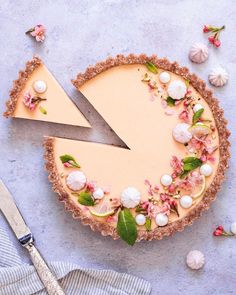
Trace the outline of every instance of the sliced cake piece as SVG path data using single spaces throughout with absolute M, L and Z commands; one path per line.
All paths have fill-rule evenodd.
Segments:
M 64 124 L 86 127 L 91 127 L 91 126 L 77 107 L 71 100 L 57 81 L 51 73 L 43 63 L 41 59 L 35 56 L 31 61 L 28 61 L 24 71 L 20 71 L 18 79 L 14 81 L 13 87 L 10 93 L 10 97 L 6 104 L 7 105 L 7 109 L 4 114 L 7 117 L 11 117 L 45 121 Z

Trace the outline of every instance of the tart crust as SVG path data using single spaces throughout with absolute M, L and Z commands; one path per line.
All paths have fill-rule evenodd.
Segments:
M 13 82 L 13 86 L 10 92 L 10 96 L 7 102 L 6 103 L 6 108 L 7 108 L 3 115 L 8 118 L 8 117 L 12 117 L 15 111 L 17 103 L 19 96 L 23 89 L 29 77 L 31 76 L 35 69 L 37 69 L 42 63 L 41 59 L 39 57 L 35 56 L 34 55 L 33 59 L 27 62 L 24 70 L 23 71 L 19 71 L 18 79 L 17 79 Z
M 203 97 L 210 107 L 214 117 L 219 136 L 219 145 L 220 157 L 216 175 L 209 187 L 204 194 L 200 202 L 193 208 L 189 212 L 186 216 L 171 223 L 163 227 L 158 227 L 151 231 L 138 230 L 138 236 L 137 241 L 146 240 L 161 239 L 165 236 L 169 236 L 178 231 L 182 231 L 185 226 L 192 224 L 194 220 L 198 218 L 202 215 L 203 211 L 208 210 L 211 204 L 216 198 L 216 194 L 219 190 L 224 179 L 230 156 L 230 144 L 228 140 L 230 133 L 227 127 L 227 122 L 224 116 L 224 111 L 220 108 L 218 100 L 214 98 L 211 90 L 207 89 L 204 81 L 198 78 L 195 74 L 191 74 L 187 67 L 180 67 L 177 62 L 170 63 L 166 58 L 159 59 L 155 54 L 149 57 L 144 54 L 137 55 L 131 54 L 127 56 L 118 55 L 114 58 L 108 58 L 107 60 L 98 63 L 94 66 L 90 67 L 83 73 L 78 74 L 75 80 L 72 80 L 73 85 L 78 88 L 86 82 L 100 73 L 112 67 L 127 64 L 143 64 L 147 61 L 150 61 L 158 67 L 172 72 L 189 80 L 191 84 Z M 59 200 L 65 204 L 65 209 L 72 212 L 73 218 L 80 219 L 84 225 L 89 225 L 93 231 L 100 231 L 103 236 L 111 235 L 114 240 L 120 238 L 116 229 L 109 224 L 97 221 L 95 219 L 84 216 L 79 207 L 74 204 L 69 195 L 64 188 L 57 169 L 54 156 L 54 137 L 47 137 L 44 142 L 46 167 L 49 174 L 49 180 L 53 185 L 53 189 L 59 196 Z

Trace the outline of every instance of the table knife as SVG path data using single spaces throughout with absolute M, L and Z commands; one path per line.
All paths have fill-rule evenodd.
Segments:
M 21 245 L 28 250 L 32 261 L 39 276 L 47 291 L 49 295 L 65 295 L 65 294 L 58 282 L 39 252 L 36 248 L 34 244 L 34 239 L 32 234 L 30 230 L 27 226 L 17 207 L 11 194 L 8 190 L 0 178 L 0 209 L 4 215 L 9 224 L 16 236 Z

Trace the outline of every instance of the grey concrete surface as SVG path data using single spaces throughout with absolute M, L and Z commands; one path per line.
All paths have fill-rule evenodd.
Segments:
M 194 0 L 190 1 L 152 0 L 131 1 L 125 0 L 96 0 L 20 1 L 0 0 L 0 111 L 4 111 L 4 104 L 13 80 L 17 77 L 17 72 L 33 54 L 39 54 L 69 94 L 76 95 L 70 80 L 79 71 L 84 70 L 87 66 L 112 55 L 144 52 L 148 54 L 156 53 L 162 57 L 166 56 L 171 60 L 177 60 L 181 65 L 185 65 L 205 80 L 211 68 L 220 64 L 228 70 L 230 77 L 228 85 L 221 89 L 214 89 L 215 93 L 224 109 L 232 135 L 232 156 L 227 178 L 215 202 L 209 211 L 203 214 L 202 218 L 184 231 L 162 241 L 142 242 L 128 248 L 122 241 L 116 241 L 103 237 L 72 219 L 71 215 L 65 212 L 63 206 L 58 202 L 57 197 L 51 190 L 44 167 L 42 143 L 43 135 L 68 135 L 76 131 L 69 131 L 44 123 L 19 120 L 7 120 L 0 116 L 0 153 L 1 157 L 0 176 L 6 183 L 12 192 L 24 216 L 35 235 L 38 247 L 47 260 L 65 260 L 77 263 L 84 267 L 91 267 L 99 269 L 110 268 L 118 271 L 130 273 L 142 277 L 151 282 L 153 289 L 152 294 L 196 294 L 200 295 L 211 294 L 236 294 L 236 238 L 212 238 L 212 231 L 217 224 L 223 224 L 227 229 L 232 220 L 236 221 L 236 189 L 235 185 L 236 157 L 235 141 L 236 131 L 236 100 L 235 95 L 236 81 L 235 28 L 236 2 L 232 0 Z M 210 58 L 205 64 L 197 65 L 191 64 L 188 59 L 188 48 L 195 42 L 207 43 L 207 37 L 200 31 L 205 23 L 216 25 L 226 25 L 226 30 L 221 36 L 222 46 L 218 49 L 210 48 Z M 201 271 L 195 272 L 189 270 L 185 264 L 185 255 L 192 249 L 200 249 L 206 256 L 206 265 Z M 44 44 L 37 44 L 23 33 L 36 23 L 43 23 L 47 28 L 47 38 Z M 103 132 L 101 127 L 88 132 L 80 128 L 81 138 L 103 141 L 110 136 L 108 131 Z M 21 253 L 24 261 L 28 261 L 27 255 L 19 246 L 2 216 L 0 216 L 0 226 L 6 229 Z M 93 117 L 94 129 L 100 125 L 99 120 Z

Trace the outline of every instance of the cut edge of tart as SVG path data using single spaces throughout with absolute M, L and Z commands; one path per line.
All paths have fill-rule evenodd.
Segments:
M 188 81 L 200 94 L 209 106 L 213 114 L 219 137 L 219 161 L 216 173 L 213 180 L 204 193 L 201 200 L 192 208 L 188 211 L 187 215 L 182 218 L 168 224 L 162 227 L 157 227 L 150 231 L 139 229 L 136 241 L 145 240 L 161 239 L 165 236 L 171 235 L 177 231 L 182 231 L 186 225 L 191 225 L 195 219 L 200 217 L 204 210 L 209 209 L 210 205 L 215 199 L 218 191 L 225 177 L 225 172 L 228 165 L 230 154 L 229 150 L 230 144 L 228 140 L 230 133 L 227 128 L 227 122 L 224 118 L 224 112 L 220 107 L 217 99 L 213 97 L 212 91 L 206 88 L 205 82 L 198 78 L 195 74 L 191 74 L 186 67 L 181 67 L 175 62 L 171 63 L 165 58 L 160 59 L 155 55 L 149 57 L 144 54 L 136 55 L 131 54 L 127 56 L 119 55 L 114 58 L 110 58 L 93 66 L 88 68 L 84 73 L 78 74 L 76 79 L 72 81 L 73 85 L 78 89 L 89 80 L 101 73 L 113 67 L 122 65 L 143 64 L 149 62 L 157 67 L 180 76 Z M 59 196 L 59 200 L 65 204 L 66 210 L 71 211 L 74 218 L 81 219 L 83 224 L 90 225 L 91 229 L 95 231 L 100 231 L 103 236 L 109 235 L 116 239 L 120 238 L 116 228 L 107 223 L 99 221 L 91 217 L 86 216 L 82 211 L 71 199 L 69 194 L 64 188 L 59 171 L 55 162 L 54 147 L 54 142 L 55 138 L 50 137 L 45 139 L 44 144 L 45 151 L 46 169 L 49 174 L 49 180 L 53 185 L 53 189 Z
M 12 89 L 10 91 L 10 96 L 6 104 L 6 110 L 3 115 L 7 118 L 10 117 L 27 119 L 50 122 L 62 124 L 86 127 L 91 127 L 91 126 L 84 116 L 68 96 L 62 87 L 40 58 L 35 55 L 31 60 L 26 63 L 24 70 L 19 71 L 18 79 L 16 79 L 13 83 Z M 68 112 L 64 112 L 66 108 Z

